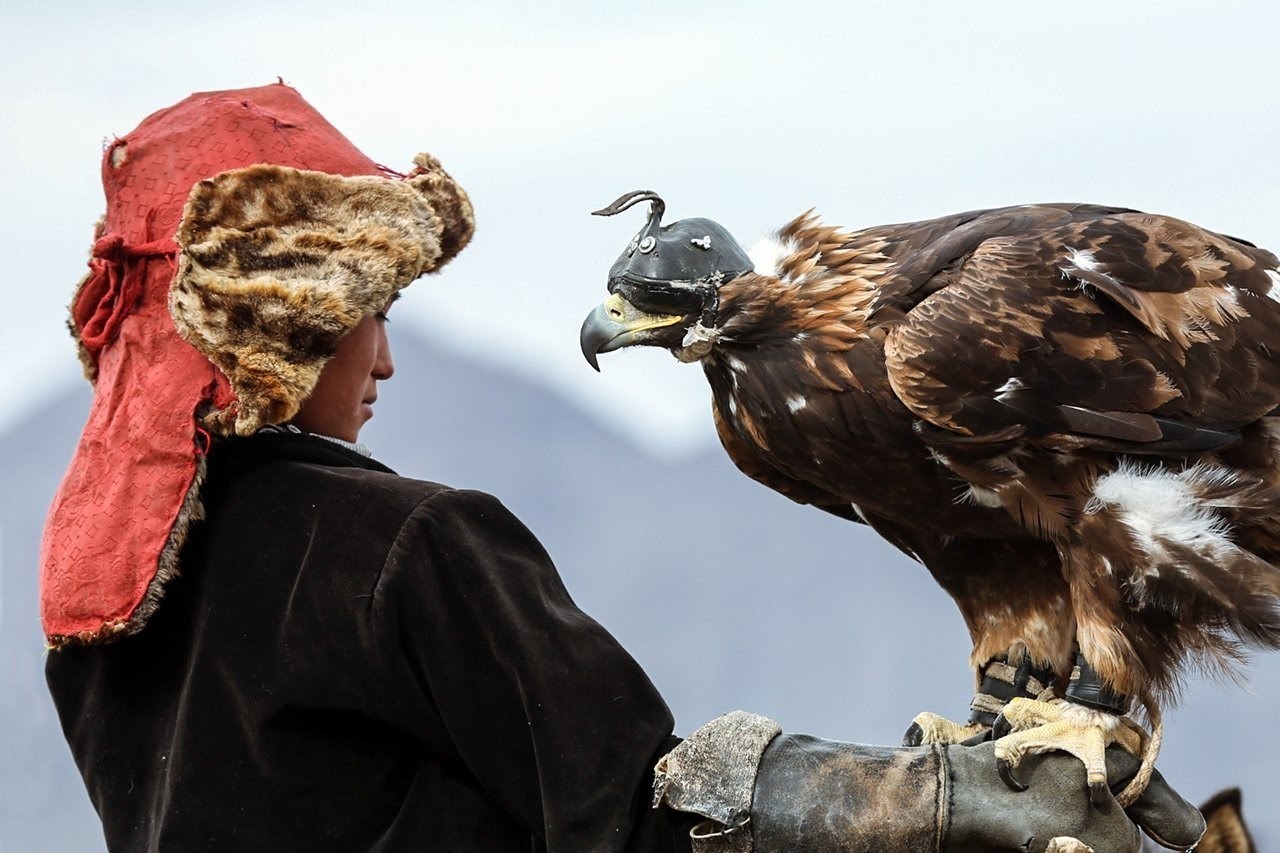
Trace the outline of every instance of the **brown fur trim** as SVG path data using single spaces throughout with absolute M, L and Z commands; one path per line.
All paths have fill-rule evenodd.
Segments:
M 80 329 L 69 310 L 66 325 L 76 344 L 78 358 L 81 364 L 84 378 L 92 384 L 96 384 L 97 376 L 97 364 L 93 356 L 83 342 Z M 87 273 L 77 284 L 72 301 L 72 305 L 79 297 L 81 292 L 92 277 L 94 273 Z
M 441 221 L 442 231 L 440 238 L 441 256 L 435 267 L 437 269 L 452 260 L 470 241 L 475 227 L 473 209 L 466 193 L 443 169 L 438 160 L 426 153 L 420 153 L 414 157 L 415 168 L 408 176 L 410 184 L 427 198 Z
M 250 435 L 264 425 L 288 422 L 315 386 L 321 370 L 343 337 L 365 317 L 381 310 L 393 294 L 423 274 L 438 269 L 467 244 L 474 228 L 472 208 L 465 192 L 427 155 L 419 155 L 415 172 L 404 181 L 372 176 L 346 177 L 263 164 L 225 172 L 192 187 L 175 240 L 182 250 L 170 294 L 170 311 L 179 332 L 227 376 L 239 403 L 205 417 L 206 426 L 220 434 Z
M 204 519 L 204 506 L 201 493 L 207 470 L 207 457 L 203 452 L 196 456 L 196 471 L 159 557 L 155 576 L 151 579 L 143 598 L 129 618 L 125 633 L 132 634 L 140 630 L 158 607 L 166 584 L 180 573 L 179 555 L 186 542 L 191 525 Z
M 76 344 L 78 357 L 81 363 L 84 377 L 92 384 L 96 384 L 97 374 L 97 365 L 96 360 L 82 341 L 81 330 L 76 322 L 73 309 L 69 307 L 66 325 Z M 106 218 L 104 214 L 98 218 L 93 227 L 90 255 L 92 259 L 92 246 L 104 235 Z M 70 305 L 73 306 L 77 303 L 84 288 L 95 274 L 91 271 L 81 277 L 75 288 Z

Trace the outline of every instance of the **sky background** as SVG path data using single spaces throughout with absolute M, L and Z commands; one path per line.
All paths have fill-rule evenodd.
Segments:
M 1280 7 L 1261 3 L 1085 2 L 1066 4 L 918 2 L 503 3 L 381 2 L 231 3 L 211 5 L 50 3 L 4 14 L 6 73 L 0 76 L 0 215 L 8 271 L 0 280 L 0 428 L 78 378 L 78 364 L 63 326 L 66 304 L 85 267 L 92 225 L 103 209 L 99 167 L 104 142 L 192 92 L 266 84 L 281 75 L 376 161 L 404 169 L 418 150 L 432 151 L 470 192 L 477 208 L 477 238 L 453 265 L 409 290 L 394 317 L 463 352 L 548 381 L 651 449 L 675 457 L 714 442 L 702 373 L 658 351 L 633 351 L 606 359 L 602 377 L 589 372 L 578 351 L 576 330 L 603 294 L 605 271 L 643 220 L 640 208 L 610 220 L 587 215 L 627 191 L 647 187 L 666 197 L 670 219 L 699 215 L 720 220 L 747 246 L 808 207 L 847 227 L 916 220 L 965 209 L 1034 201 L 1088 201 L 1171 214 L 1266 245 L 1280 246 L 1280 52 L 1274 47 Z
M 393 314 L 392 336 L 401 323 L 460 355 L 546 383 L 664 462 L 687 459 L 715 443 L 702 371 L 660 352 L 636 350 L 605 356 L 598 376 L 583 362 L 576 339 L 583 318 L 605 295 L 605 272 L 644 219 L 640 207 L 610 220 L 588 215 L 630 189 L 653 189 L 667 199 L 668 220 L 701 215 L 721 221 L 746 246 L 812 206 L 830 221 L 854 228 L 1021 202 L 1076 201 L 1122 205 L 1176 216 L 1274 248 L 1280 247 L 1280 5 L 1256 3 L 1104 2 L 717 2 L 582 3 L 326 2 L 266 4 L 231 1 L 187 7 L 166 3 L 51 3 L 0 13 L 0 151 L 0 241 L 9 266 L 0 280 L 0 433 L 83 379 L 64 323 L 67 303 L 85 267 L 93 223 L 103 210 L 99 160 L 106 142 L 192 92 L 261 85 L 282 76 L 374 160 L 404 170 L 416 151 L 431 151 L 470 193 L 477 211 L 476 240 L 452 265 L 408 290 Z M 391 382 L 385 395 L 431 393 Z

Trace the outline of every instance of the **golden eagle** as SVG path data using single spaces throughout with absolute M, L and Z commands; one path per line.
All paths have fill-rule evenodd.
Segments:
M 1144 755 L 1144 777 L 1122 795 L 1122 803 L 1139 793 L 1159 745 L 1160 705 L 1173 699 L 1188 664 L 1232 673 L 1245 644 L 1280 647 L 1280 261 L 1269 251 L 1170 217 L 1084 204 L 1042 204 L 973 211 L 926 221 L 845 231 L 805 212 L 748 255 L 722 226 L 703 218 L 661 225 L 664 202 L 650 191 L 627 194 L 596 214 L 613 215 L 643 200 L 651 203 L 649 219 L 609 272 L 609 298 L 584 322 L 580 344 L 594 367 L 597 354 L 636 344 L 668 348 L 682 361 L 700 361 L 712 389 L 714 422 L 724 447 L 742 472 L 790 498 L 866 524 L 923 564 L 957 603 L 970 633 L 979 688 L 967 726 L 922 713 L 908 732 L 907 742 L 962 740 L 996 726 L 998 756 L 1006 782 L 1018 786 L 1013 770 L 1024 753 L 1066 748 L 1084 761 L 1095 794 L 1105 786 L 1103 746 L 1114 741 Z M 1123 715 L 1145 710 L 1153 738 Z

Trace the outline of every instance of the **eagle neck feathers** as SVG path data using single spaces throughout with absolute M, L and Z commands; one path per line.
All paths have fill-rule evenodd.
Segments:
M 720 340 L 759 346 L 799 337 L 817 350 L 845 351 L 866 334 L 879 280 L 889 273 L 893 265 L 876 244 L 859 244 L 854 234 L 821 222 L 812 210 L 796 218 L 750 252 L 757 270 L 725 283 L 721 288 Z

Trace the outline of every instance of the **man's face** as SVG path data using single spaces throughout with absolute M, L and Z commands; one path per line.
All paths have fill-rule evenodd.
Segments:
M 388 304 L 383 311 L 367 317 L 342 339 L 334 355 L 325 365 L 313 392 L 302 405 L 292 423 L 304 431 L 355 442 L 362 427 L 373 415 L 372 406 L 377 397 L 377 382 L 391 377 L 394 370 L 386 329 Z

